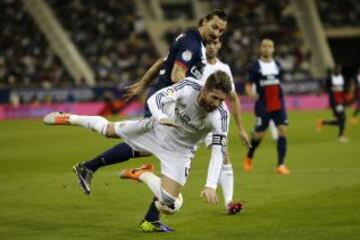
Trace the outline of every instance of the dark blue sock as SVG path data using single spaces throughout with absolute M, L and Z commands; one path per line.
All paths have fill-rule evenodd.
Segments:
M 253 147 L 249 148 L 247 155 L 247 157 L 252 159 L 255 151 L 259 145 L 261 141 L 260 139 L 258 140 L 254 139 L 253 137 L 251 140 L 251 144 L 252 146 Z
M 345 126 L 346 122 L 346 117 L 344 111 L 343 113 L 339 115 L 338 119 L 339 125 L 339 133 L 338 135 L 339 137 L 344 135 Z
M 160 218 L 158 209 L 157 209 L 155 205 L 155 201 L 159 200 L 156 198 L 158 197 L 154 197 L 150 206 L 146 215 L 145 216 L 145 220 L 150 221 L 148 222 L 152 222 L 159 221 Z
M 280 165 L 284 164 L 285 158 L 287 147 L 287 141 L 286 137 L 282 136 L 279 136 L 277 143 L 278 159 L 278 165 Z
M 131 158 L 135 158 L 140 157 L 140 156 L 139 152 L 135 151 L 127 144 L 123 142 L 117 145 L 103 153 L 98 156 L 92 160 L 85 162 L 84 165 L 87 168 L 95 172 L 98 168 L 108 165 L 114 164 L 126 161 L 130 159 Z

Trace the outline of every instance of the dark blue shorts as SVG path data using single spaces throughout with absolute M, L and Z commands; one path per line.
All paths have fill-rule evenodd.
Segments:
M 331 105 L 331 108 L 334 115 L 335 116 L 337 117 L 342 115 L 345 114 L 345 108 L 343 104 L 339 104 L 335 105 Z
M 280 111 L 276 111 L 268 113 L 260 114 L 256 114 L 256 118 L 255 129 L 256 132 L 260 132 L 264 131 L 268 128 L 270 120 L 273 120 L 276 126 L 283 125 L 288 125 L 288 121 L 286 111 L 284 110 L 278 110 Z

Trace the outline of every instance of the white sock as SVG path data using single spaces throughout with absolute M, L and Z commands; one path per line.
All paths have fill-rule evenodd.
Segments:
M 69 121 L 72 125 L 76 125 L 81 126 L 88 129 L 95 131 L 103 135 L 106 135 L 106 128 L 109 122 L 108 121 L 108 120 L 100 116 L 87 116 L 75 115 L 71 114 L 69 120 Z
M 270 121 L 270 129 L 272 137 L 273 140 L 277 140 L 278 138 L 278 133 L 277 128 L 274 122 L 272 121 Z
M 158 199 L 161 199 L 161 178 L 155 175 L 154 173 L 150 172 L 145 172 L 140 175 L 140 180 L 146 184 L 148 184 L 147 185 Z
M 233 173 L 233 169 L 231 164 L 224 164 L 222 167 L 219 182 L 222 189 L 224 199 L 225 207 L 233 200 L 233 184 L 234 180 Z

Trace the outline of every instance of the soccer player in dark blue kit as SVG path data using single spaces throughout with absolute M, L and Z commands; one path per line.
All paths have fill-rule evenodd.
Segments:
M 189 76 L 199 79 L 202 74 L 203 68 L 206 63 L 205 44 L 208 41 L 219 38 L 225 31 L 227 24 L 226 14 L 220 10 L 216 10 L 206 16 L 201 25 L 196 29 L 187 31 L 177 37 L 171 46 L 168 54 L 164 59 L 160 59 L 146 72 L 141 81 L 131 86 L 128 90 L 127 98 L 143 90 L 152 80 L 157 72 L 157 67 L 162 66 L 157 82 L 150 87 L 148 97 L 157 91 L 163 88 L 171 85 Z M 74 170 L 78 178 L 80 186 L 86 194 L 90 194 L 90 184 L 93 174 L 101 167 L 126 161 L 132 158 L 142 157 L 146 155 L 135 151 L 126 143 L 119 144 L 90 161 L 79 163 L 74 166 Z M 155 205 L 156 198 L 154 198 L 146 215 L 141 225 L 141 230 L 150 232 L 159 231 L 172 231 L 167 227 L 159 222 L 159 212 Z M 147 106 L 145 107 L 145 117 L 152 115 Z
M 342 68 L 340 65 L 336 65 L 326 80 L 325 88 L 329 96 L 329 103 L 333 113 L 336 119 L 330 120 L 325 120 L 321 118 L 317 120 L 317 131 L 320 132 L 324 125 L 334 126 L 338 126 L 339 130 L 338 135 L 338 141 L 344 143 L 348 142 L 350 140 L 345 137 L 344 133 L 346 124 L 345 103 L 345 81 L 344 77 L 341 72 L 342 72 Z
M 356 104 L 351 121 L 351 123 L 356 124 L 358 123 L 357 115 L 358 116 L 360 112 L 360 66 L 357 71 L 357 73 L 354 77 L 355 89 L 354 95 Z
M 256 122 L 254 131 L 251 140 L 251 146 L 244 161 L 244 170 L 248 172 L 252 170 L 253 166 L 253 159 L 254 153 L 258 147 L 269 125 L 270 120 L 273 120 L 278 130 L 277 150 L 278 154 L 278 160 L 276 172 L 281 175 L 286 175 L 290 173 L 284 162 L 287 148 L 287 139 L 286 137 L 288 121 L 286 112 L 283 92 L 279 82 L 282 80 L 282 72 L 280 64 L 272 58 L 275 49 L 273 41 L 270 39 L 262 39 L 260 46 L 260 59 L 259 59 L 251 65 L 249 72 L 249 82 L 246 86 L 246 92 L 251 99 L 255 101 L 255 108 Z

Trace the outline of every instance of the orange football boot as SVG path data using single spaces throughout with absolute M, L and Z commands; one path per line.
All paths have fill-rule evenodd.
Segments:
M 287 167 L 283 164 L 279 166 L 276 168 L 276 173 L 282 175 L 289 175 L 290 173 L 290 172 Z
M 153 172 L 154 168 L 155 167 L 151 164 L 146 164 L 136 168 L 132 168 L 124 170 L 120 172 L 119 177 L 123 179 L 130 179 L 138 181 L 141 181 L 139 177 L 141 177 L 139 176 L 145 172 Z
M 251 171 L 253 167 L 253 163 L 251 158 L 247 157 L 246 157 L 243 164 L 243 167 L 246 172 L 250 172 Z
M 323 119 L 321 118 L 319 118 L 316 123 L 316 130 L 317 132 L 321 132 L 324 124 L 323 123 Z

